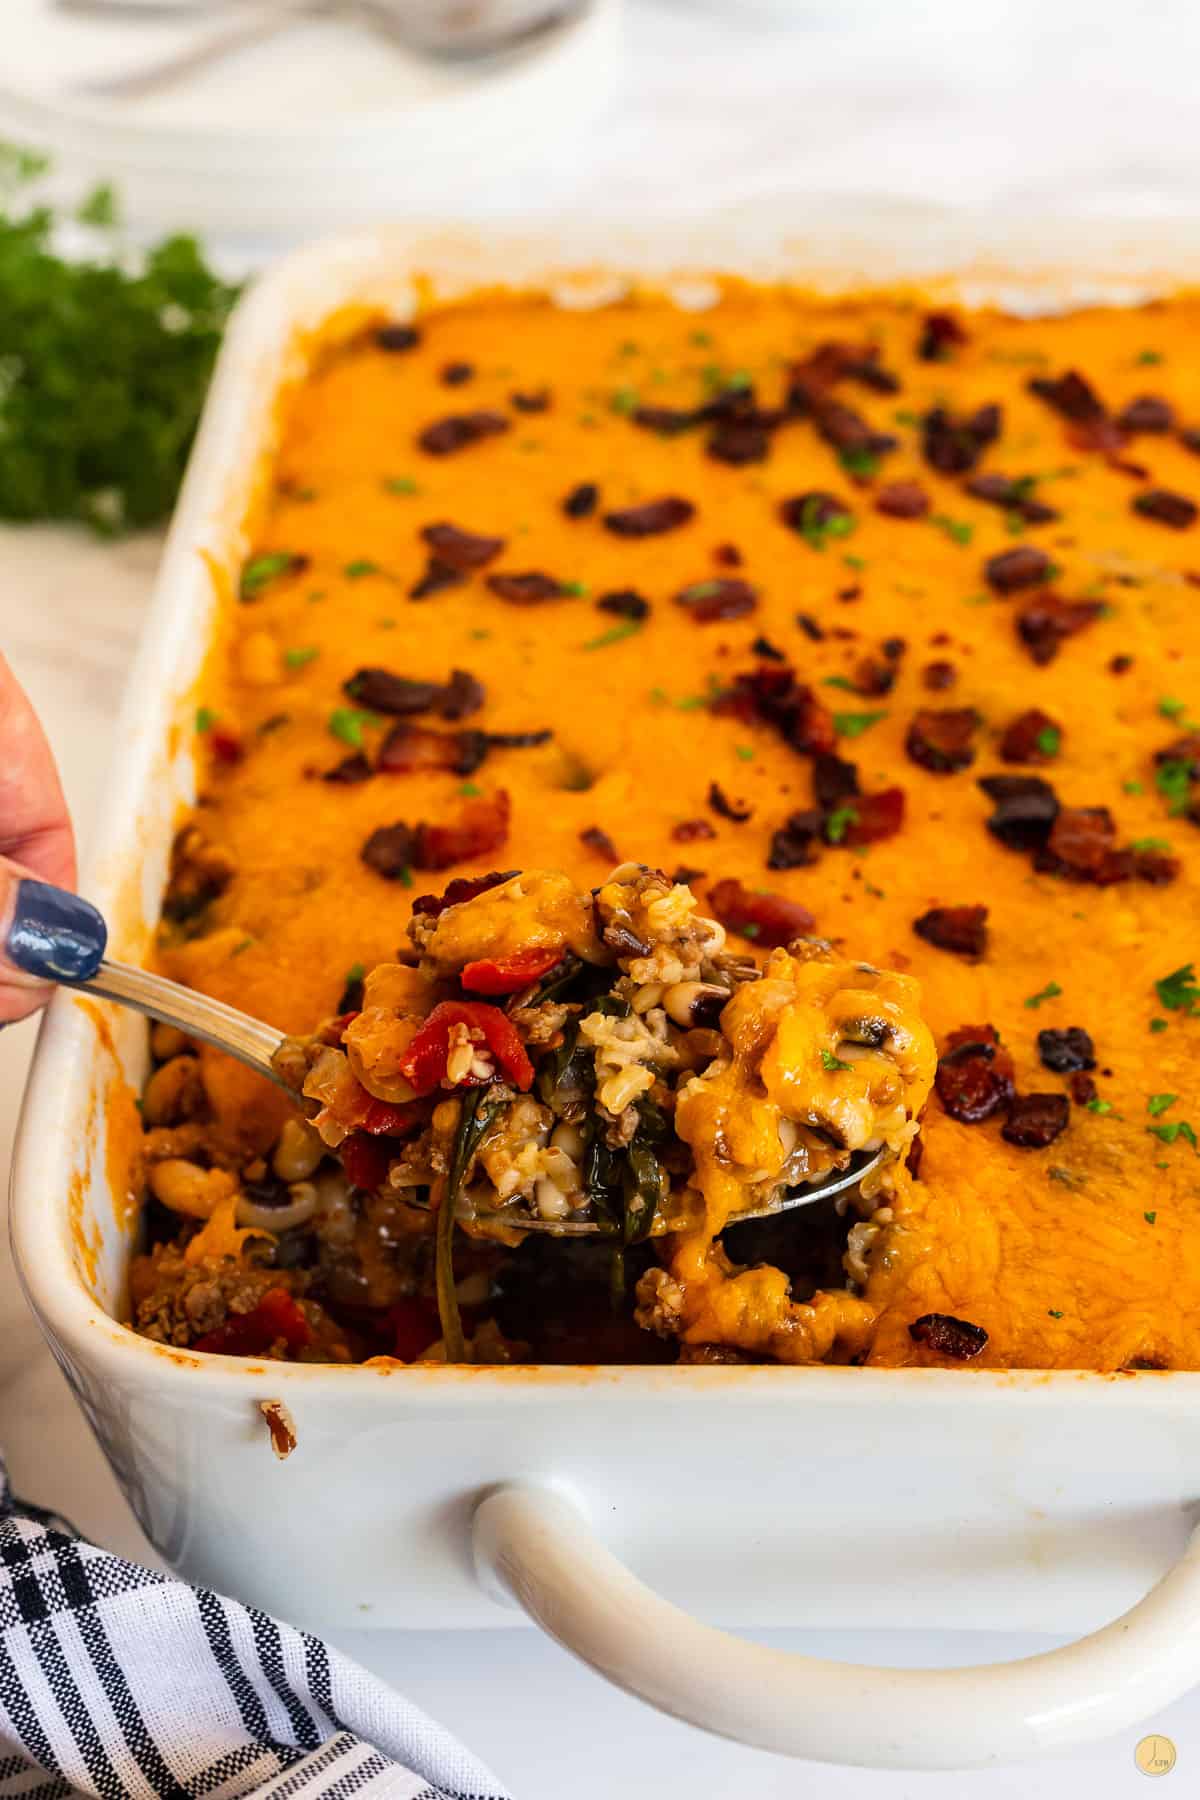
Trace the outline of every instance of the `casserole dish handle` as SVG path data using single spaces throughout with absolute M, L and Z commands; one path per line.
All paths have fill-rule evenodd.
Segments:
M 488 1492 L 473 1514 L 473 1548 L 479 1579 L 495 1600 L 520 1606 L 549 1635 L 613 1683 L 676 1718 L 747 1745 L 817 1761 L 901 1769 L 961 1768 L 1030 1757 L 1109 1735 L 1163 1708 L 1200 1678 L 1200 1525 L 1196 1528 L 1179 1562 L 1125 1615 L 1070 1645 L 1016 1661 L 951 1669 L 911 1669 L 859 1666 L 767 1648 L 709 1626 L 661 1598 L 626 1569 L 593 1532 L 579 1499 L 558 1484 L 512 1483 Z

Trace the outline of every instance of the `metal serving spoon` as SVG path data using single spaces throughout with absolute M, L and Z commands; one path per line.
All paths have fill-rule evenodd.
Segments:
M 105 959 L 92 977 L 62 984 L 127 1007 L 169 1025 L 229 1055 L 281 1087 L 296 1102 L 296 1092 L 279 1076 L 271 1060 L 285 1039 L 278 1030 L 196 990 L 141 969 Z M 769 1216 L 823 1200 L 856 1186 L 879 1162 L 883 1153 L 859 1152 L 852 1159 L 850 1165 L 804 1187 L 786 1192 L 768 1206 L 736 1214 L 731 1222 L 739 1223 Z M 498 1213 L 496 1222 L 557 1236 L 609 1235 L 601 1224 L 589 1221 L 547 1220 L 536 1217 L 509 1218 Z

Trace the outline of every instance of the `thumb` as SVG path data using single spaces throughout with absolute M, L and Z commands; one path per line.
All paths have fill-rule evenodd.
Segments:
M 92 904 L 67 890 L 50 885 L 29 874 L 21 865 L 0 857 L 0 1025 L 23 1018 L 43 1005 L 49 996 L 49 983 L 83 981 L 95 973 L 102 959 L 107 939 L 107 927 L 102 916 Z

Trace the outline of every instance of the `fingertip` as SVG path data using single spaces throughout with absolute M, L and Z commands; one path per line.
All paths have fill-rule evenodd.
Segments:
M 99 968 L 107 943 L 107 925 L 96 907 L 76 894 L 30 878 L 22 878 L 17 885 L 5 948 L 9 961 L 24 974 L 38 980 L 72 983 L 88 980 Z

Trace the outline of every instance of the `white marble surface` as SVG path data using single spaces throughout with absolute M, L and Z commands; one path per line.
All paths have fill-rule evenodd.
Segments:
M 790 190 L 873 191 L 1009 211 L 1169 214 L 1194 210 L 1200 165 L 1195 96 L 1200 8 L 1173 0 L 1146 0 L 1141 8 L 1076 0 L 979 0 L 972 6 L 821 0 L 787 6 L 762 0 L 629 0 L 628 67 L 610 111 L 588 141 L 540 164 L 535 182 L 479 174 L 468 191 L 445 190 L 429 170 L 419 210 L 496 215 L 561 208 L 693 210 Z M 705 1796 L 818 1794 L 839 1800 L 998 1799 L 1089 1793 L 1101 1800 L 1143 1792 L 1133 1755 L 1137 1732 L 1068 1759 L 972 1775 L 907 1776 L 806 1768 L 705 1738 L 609 1690 L 530 1630 L 481 1636 L 353 1634 L 342 1642 L 472 1742 L 524 1800 Z M 156 560 L 155 540 L 103 547 L 68 532 L 0 530 L 0 638 L 49 726 L 83 835 L 99 794 L 115 707 Z M 69 1512 L 92 1536 L 128 1554 L 149 1554 L 23 1305 L 5 1249 L 0 1254 L 0 1436 L 20 1491 Z M 849 1632 L 813 1642 L 799 1632 L 771 1633 L 771 1641 L 861 1660 L 920 1662 L 984 1660 L 1037 1647 L 1009 1637 L 922 1634 L 915 1626 L 882 1642 Z M 4 1173 L 32 1031 L 27 1025 L 0 1035 L 0 1177 Z M 1175 1786 L 1188 1787 L 1200 1765 L 1200 1695 L 1154 1721 L 1178 1746 Z

